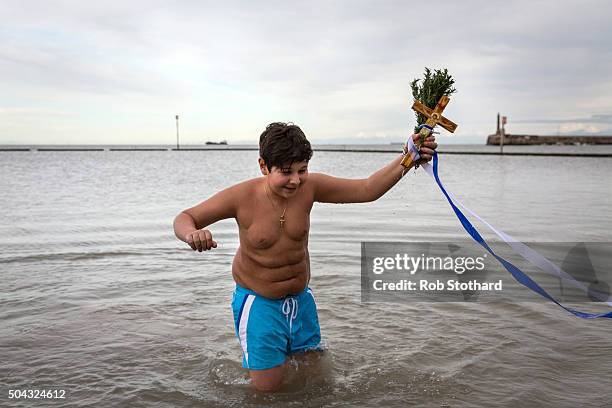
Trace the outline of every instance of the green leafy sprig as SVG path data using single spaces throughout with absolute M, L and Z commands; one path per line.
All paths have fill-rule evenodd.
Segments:
M 444 95 L 449 96 L 457 91 L 453 86 L 455 82 L 446 68 L 442 70 L 432 70 L 426 67 L 423 79 L 416 79 L 411 82 L 412 93 L 415 100 L 419 101 L 429 108 L 434 109 L 440 98 Z M 427 118 L 420 113 L 416 112 L 417 125 L 414 132 L 418 132 L 418 126 L 426 122 Z

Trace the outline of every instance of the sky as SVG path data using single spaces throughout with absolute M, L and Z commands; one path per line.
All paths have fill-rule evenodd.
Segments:
M 424 67 L 447 68 L 455 79 L 457 91 L 443 114 L 459 125 L 453 136 L 442 129 L 438 140 L 443 143 L 484 143 L 487 135 L 495 132 L 497 112 L 508 117 L 506 133 L 612 135 L 612 2 L 608 1 L 386 1 L 208 1 L 108 0 L 103 2 L 2 0 L 0 8 L 0 144 L 175 144 L 177 114 L 182 145 L 224 140 L 230 143 L 256 143 L 267 123 L 279 121 L 297 123 L 313 143 L 384 143 L 404 141 L 415 125 L 410 81 L 423 75 Z

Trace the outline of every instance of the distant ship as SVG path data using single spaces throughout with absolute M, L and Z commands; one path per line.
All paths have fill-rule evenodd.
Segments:
M 226 140 L 221 140 L 223 141 L 217 142 L 208 141 L 204 144 L 209 145 L 226 145 L 228 144 Z

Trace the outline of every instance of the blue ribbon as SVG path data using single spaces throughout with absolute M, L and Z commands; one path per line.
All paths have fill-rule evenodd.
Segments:
M 559 306 L 578 317 L 590 319 L 591 318 L 612 318 L 612 311 L 605 313 L 589 313 L 576 310 L 561 304 L 521 270 L 510 262 L 499 256 L 492 250 L 484 239 L 477 230 L 455 204 L 451 198 L 440 180 L 438 172 L 438 156 L 436 151 L 433 156 L 433 172 L 435 180 L 464 228 L 471 237 L 499 261 L 504 267 L 518 282 L 544 297 L 555 303 Z

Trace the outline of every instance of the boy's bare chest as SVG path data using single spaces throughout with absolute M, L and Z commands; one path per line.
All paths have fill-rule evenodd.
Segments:
M 246 240 L 249 246 L 258 249 L 264 249 L 269 248 L 282 240 L 287 240 L 301 242 L 307 239 L 310 225 L 310 210 L 313 205 L 305 205 L 302 203 L 293 203 L 285 208 L 273 208 L 265 202 L 256 202 L 253 206 L 238 213 L 238 223 L 240 227 L 241 241 Z

